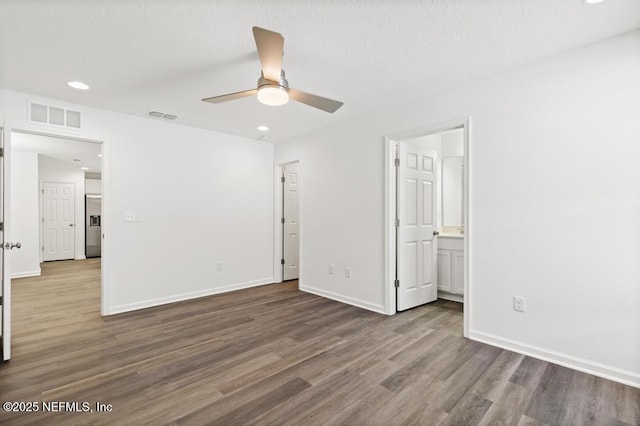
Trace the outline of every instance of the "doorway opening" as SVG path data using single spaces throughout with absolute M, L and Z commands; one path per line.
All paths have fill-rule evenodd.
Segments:
M 468 336 L 470 314 L 470 278 L 469 269 L 471 228 L 469 224 L 470 198 L 469 172 L 470 154 L 469 146 L 470 118 L 464 118 L 392 135 L 386 137 L 386 258 L 388 291 L 387 296 L 387 313 L 392 314 L 441 299 L 463 303 L 464 335 Z
M 276 234 L 280 247 L 275 247 L 279 257 L 276 268 L 278 272 L 276 278 L 280 277 L 279 281 L 297 285 L 300 272 L 300 217 L 299 204 L 300 194 L 299 161 L 279 165 L 277 170 L 279 185 L 277 193 L 279 196 L 276 204 L 278 223 Z
M 105 271 L 104 229 L 107 222 L 103 200 L 105 181 L 103 177 L 104 144 L 99 141 L 12 129 L 10 134 L 11 196 L 11 222 L 12 238 L 22 243 L 21 250 L 12 254 L 10 279 L 13 280 L 14 302 L 18 302 L 17 297 L 22 297 L 19 304 L 14 304 L 13 316 L 25 316 L 20 308 L 38 310 L 38 294 L 50 294 L 49 302 L 53 304 L 82 303 L 88 316 L 104 313 L 105 304 Z M 81 288 L 86 298 L 73 297 Z M 28 323 L 38 328 L 36 319 Z M 42 292 L 38 293 L 35 288 L 40 288 Z

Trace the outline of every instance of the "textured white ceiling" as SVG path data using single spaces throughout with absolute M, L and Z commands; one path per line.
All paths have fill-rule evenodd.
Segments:
M 178 123 L 255 138 L 259 136 L 256 125 L 269 125 L 271 141 L 285 140 L 389 104 L 399 104 L 470 82 L 547 56 L 640 28 L 640 0 L 612 0 L 588 7 L 580 0 L 319 0 L 315 1 L 287 0 L 220 1 L 202 0 L 1 0 L 0 87 L 141 116 L 153 110 L 179 115 Z M 343 101 L 345 105 L 333 115 L 293 102 L 281 107 L 263 107 L 254 97 L 216 105 L 201 102 L 201 98 L 254 88 L 261 70 L 250 28 L 255 25 L 282 33 L 285 39 L 284 67 L 291 87 Z M 92 85 L 89 92 L 78 92 L 65 86 L 68 80 L 80 80 Z

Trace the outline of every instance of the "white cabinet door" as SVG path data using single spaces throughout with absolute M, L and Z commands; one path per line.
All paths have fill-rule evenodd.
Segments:
M 464 251 L 452 251 L 452 257 L 451 262 L 452 268 L 452 292 L 458 294 L 464 294 Z
M 452 291 L 451 280 L 451 250 L 438 250 L 437 257 L 437 286 L 439 290 L 450 292 Z

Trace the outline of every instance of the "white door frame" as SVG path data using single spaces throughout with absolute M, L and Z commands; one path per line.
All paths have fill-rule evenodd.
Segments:
M 464 217 L 465 221 L 464 250 L 465 255 L 464 262 L 464 283 L 463 308 L 464 336 L 469 337 L 472 310 L 471 303 L 472 279 L 470 266 L 472 257 L 471 244 L 473 236 L 473 225 L 470 220 L 472 187 L 471 182 L 471 151 L 470 147 L 471 125 L 471 117 L 463 117 L 444 122 L 436 123 L 423 127 L 395 133 L 385 136 L 385 271 L 385 280 L 387 289 L 386 296 L 386 313 L 392 315 L 396 313 L 396 289 L 394 285 L 396 266 L 395 228 L 394 224 L 396 207 L 395 151 L 396 142 L 434 134 L 457 128 L 463 127 L 464 143 L 465 184 L 464 193 Z
M 283 224 L 281 223 L 283 202 L 282 184 L 281 179 L 283 172 L 283 167 L 289 164 L 297 163 L 300 168 L 300 160 L 295 160 L 282 163 L 276 165 L 274 172 L 274 240 L 274 283 L 279 283 L 283 282 L 283 270 L 281 262 L 283 250 L 283 244 L 282 240 L 283 230 Z M 301 252 L 302 246 L 302 208 L 301 191 L 299 191 L 298 198 L 298 219 L 299 223 L 298 228 L 299 259 L 298 280 L 300 284 L 302 276 L 302 271 L 300 267 Z M 300 169 L 298 169 L 298 186 L 300 189 Z
M 2 345 L 2 352 L 0 361 L 8 361 L 11 357 L 11 319 L 12 313 L 11 274 L 8 250 L 2 248 L 2 267 L 0 271 L 2 278 L 0 285 L 2 285 L 2 318 L 0 322 L 2 327 L 1 333 Z M 3 161 L 0 181 L 3 200 L 0 217 L 4 223 L 3 236 L 1 243 L 12 242 L 11 238 L 10 219 L 10 192 L 8 197 L 5 188 L 10 188 L 11 156 L 11 133 L 10 128 L 5 121 L 4 126 L 0 126 L 0 137 L 3 141 L 4 157 L 0 161 Z
M 101 228 L 102 236 L 101 263 L 101 315 L 106 316 L 108 312 L 108 287 L 107 283 L 108 277 L 107 268 L 110 257 L 109 243 L 109 239 L 105 237 L 110 229 L 111 222 L 108 207 L 110 200 L 110 145 L 108 141 L 70 136 L 68 135 L 43 132 L 22 129 L 8 128 L 9 133 L 18 133 L 42 136 L 82 142 L 95 143 L 100 144 L 102 148 L 102 156 L 101 160 L 102 164 L 101 176 L 102 196 L 102 207 Z

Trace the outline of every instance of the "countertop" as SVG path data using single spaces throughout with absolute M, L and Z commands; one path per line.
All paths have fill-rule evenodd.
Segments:
M 439 237 L 442 238 L 457 238 L 459 239 L 464 238 L 464 232 L 462 227 L 455 226 L 449 226 L 447 227 L 441 227 L 439 230 Z
M 464 238 L 464 235 L 459 233 L 456 234 L 452 233 L 443 233 L 441 232 L 438 237 L 441 238 L 449 238 L 460 239 Z

